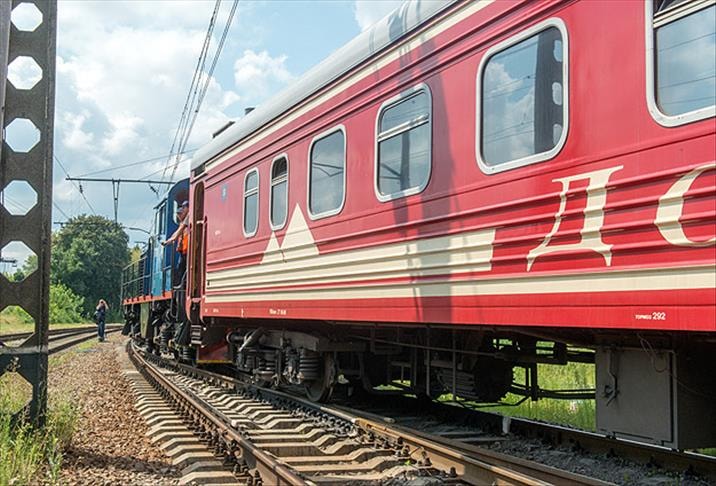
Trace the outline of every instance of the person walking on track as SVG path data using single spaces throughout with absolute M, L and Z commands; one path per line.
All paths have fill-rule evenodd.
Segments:
M 108 309 L 108 305 L 104 299 L 100 299 L 96 307 L 95 314 L 95 321 L 96 319 L 98 338 L 99 342 L 105 341 L 105 324 L 106 314 Z

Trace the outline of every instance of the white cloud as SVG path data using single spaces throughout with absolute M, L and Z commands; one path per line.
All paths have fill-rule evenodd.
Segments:
M 136 145 L 140 140 L 139 130 L 145 121 L 142 118 L 134 115 L 129 112 L 115 113 L 108 117 L 112 130 L 108 136 L 106 136 L 102 142 L 102 148 L 105 154 L 110 156 L 119 154 L 127 147 Z
M 43 74 L 42 70 L 32 58 L 27 56 L 18 56 L 8 67 L 7 77 L 16 88 L 23 89 L 29 89 L 42 79 Z
M 202 25 L 194 20 L 197 28 L 186 28 L 185 24 L 193 25 L 188 17 L 204 17 L 194 12 L 193 16 L 187 16 L 186 11 L 190 8 L 175 8 L 177 4 L 169 3 L 159 12 L 147 8 L 142 2 L 132 2 L 117 10 L 114 2 L 108 3 L 110 11 L 97 11 L 97 3 L 71 4 L 72 9 L 79 10 L 75 16 L 60 15 L 69 25 L 61 31 L 68 33 L 60 38 L 58 65 L 58 82 L 66 85 L 68 97 L 63 108 L 77 113 L 78 108 L 93 112 L 97 116 L 85 117 L 85 131 L 93 135 L 102 155 L 131 157 L 156 155 L 158 147 L 164 146 L 167 151 L 179 118 L 205 34 Z M 225 123 L 228 118 L 220 113 L 239 100 L 238 93 L 223 88 L 213 78 L 200 112 L 200 120 Z M 73 126 L 60 123 L 58 129 L 70 144 L 77 139 L 72 137 Z M 185 21 L 182 27 L 168 26 L 167 16 Z M 87 17 L 109 19 L 103 22 L 87 22 Z M 210 126 L 204 131 L 209 133 L 218 127 Z M 204 12 L 208 13 L 206 4 L 202 4 Z M 124 22 L 132 23 L 133 27 L 128 27 Z M 72 150 L 79 147 L 68 145 Z
M 354 17 L 362 31 L 367 29 L 404 3 L 404 0 L 355 0 L 354 10 Z
M 283 55 L 273 57 L 265 50 L 257 53 L 250 49 L 244 51 L 243 55 L 234 62 L 234 78 L 236 86 L 242 94 L 250 96 L 261 97 L 272 90 L 271 88 L 278 84 L 282 85 L 291 81 L 294 77 L 289 71 L 286 66 L 287 56 Z
M 58 39 L 56 117 L 56 153 L 71 175 L 76 176 L 160 155 L 169 151 L 204 39 L 214 2 L 73 2 L 63 1 L 58 5 Z M 232 106 L 240 99 L 229 78 L 228 85 L 222 86 L 214 75 L 210 82 L 187 149 L 208 142 L 212 132 L 228 121 Z M 154 194 L 145 185 L 122 185 L 120 200 L 120 221 L 125 215 L 129 226 L 146 226 L 150 220 L 148 210 L 157 202 Z M 55 199 L 70 216 L 90 210 L 74 186 L 62 180 L 65 174 L 59 168 L 55 173 Z M 112 200 L 108 195 L 109 183 L 85 183 L 83 187 L 85 194 L 99 213 L 111 216 Z M 167 159 L 160 160 L 98 176 L 141 178 L 159 169 L 155 177 L 159 177 Z M 209 53 L 213 55 L 230 4 L 223 2 Z M 233 58 L 225 48 L 220 62 L 229 72 Z M 177 172 L 176 178 L 185 177 L 189 170 L 184 163 Z
M 70 112 L 64 113 L 61 118 L 66 127 L 63 137 L 62 142 L 65 146 L 74 150 L 90 150 L 95 134 L 85 131 L 83 127 L 89 116 L 88 110 L 82 110 L 82 112 L 77 114 Z

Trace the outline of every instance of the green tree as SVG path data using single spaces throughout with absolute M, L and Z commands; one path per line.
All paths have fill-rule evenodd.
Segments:
M 137 244 L 135 244 L 135 246 L 131 248 L 130 261 L 133 262 L 140 260 L 142 253 L 142 248 Z
M 84 320 L 81 315 L 84 299 L 76 294 L 70 289 L 62 284 L 58 283 L 50 285 L 50 300 L 49 317 L 50 323 L 78 323 Z
M 15 274 L 10 275 L 8 274 L 7 276 L 10 281 L 19 282 L 25 279 L 28 274 L 23 271 L 22 269 L 18 269 L 13 273 Z
M 32 254 L 27 257 L 20 268 L 18 268 L 13 272 L 2 272 L 6 279 L 12 282 L 20 282 L 35 271 L 38 266 L 38 261 L 36 255 Z
M 32 254 L 27 257 L 22 266 L 21 270 L 24 275 L 29 275 L 35 271 L 38 267 L 38 259 L 36 254 Z
M 70 219 L 64 227 L 53 235 L 51 266 L 51 281 L 55 284 L 63 284 L 75 294 L 83 298 L 84 315 L 91 315 L 98 300 L 105 299 L 111 306 L 119 301 L 122 268 L 129 263 L 128 237 L 119 224 L 100 216 L 83 215 Z
M 16 269 L 13 274 L 5 274 L 9 281 L 19 282 L 21 281 L 31 274 L 37 269 L 38 265 L 38 260 L 36 255 L 32 254 L 27 257 L 21 268 Z

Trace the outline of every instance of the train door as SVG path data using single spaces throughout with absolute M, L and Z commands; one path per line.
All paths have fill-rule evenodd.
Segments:
M 167 207 L 165 200 L 157 209 L 155 213 L 155 222 L 152 249 L 152 278 L 151 295 L 162 295 L 164 291 L 164 258 L 165 248 L 159 243 L 166 239 L 166 215 Z
M 189 295 L 192 301 L 201 297 L 204 286 L 205 256 L 205 227 L 204 204 L 204 185 L 200 182 L 195 186 L 193 195 L 192 210 L 191 246 L 190 267 Z

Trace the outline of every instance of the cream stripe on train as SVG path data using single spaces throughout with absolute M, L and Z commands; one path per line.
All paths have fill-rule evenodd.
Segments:
M 359 280 L 378 280 L 447 274 L 459 272 L 486 272 L 490 270 L 495 230 L 489 229 L 453 235 L 434 237 L 373 246 L 368 248 L 337 252 L 321 255 L 300 208 L 295 206 L 283 243 L 279 245 L 274 232 L 270 238 L 261 264 L 207 273 L 207 291 L 230 291 L 247 290 L 266 287 L 277 288 L 298 285 L 312 285 L 330 283 L 344 283 Z

